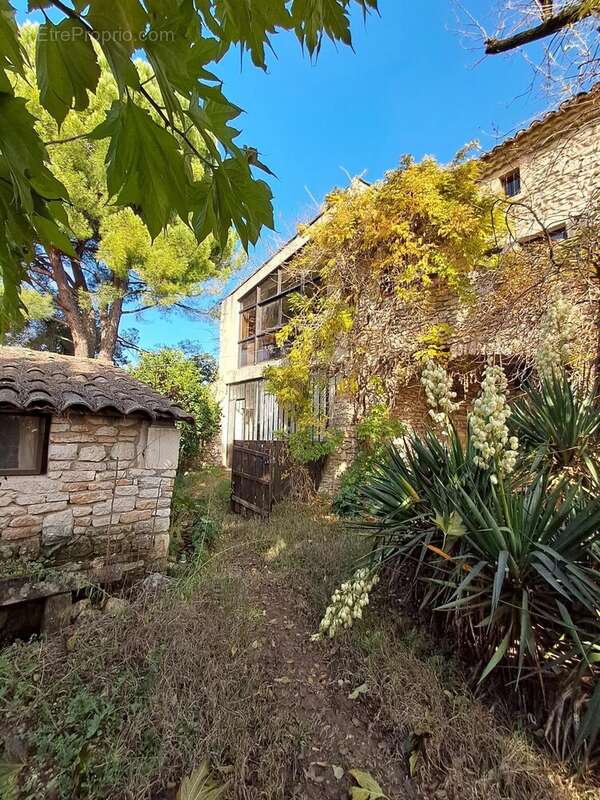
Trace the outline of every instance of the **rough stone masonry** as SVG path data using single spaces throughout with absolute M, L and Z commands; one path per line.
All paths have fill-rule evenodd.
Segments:
M 168 549 L 172 492 L 178 459 L 179 433 L 173 422 L 158 423 L 132 416 L 115 417 L 72 413 L 51 416 L 46 474 L 35 476 L 0 476 L 0 560 L 22 557 L 32 559 L 44 556 L 64 571 L 93 573 L 112 566 L 120 573 L 140 571 L 165 560 Z

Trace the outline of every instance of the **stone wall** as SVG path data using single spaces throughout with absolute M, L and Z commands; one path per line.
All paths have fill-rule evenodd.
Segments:
M 600 184 L 600 99 L 596 93 L 592 93 L 568 110 L 552 116 L 542 124 L 535 125 L 528 131 L 483 157 L 484 173 L 483 185 L 499 195 L 503 194 L 501 179 L 506 173 L 519 167 L 521 182 L 521 193 L 511 199 L 515 204 L 508 215 L 515 238 L 524 238 L 538 233 L 542 225 L 550 230 L 565 224 L 568 229 L 597 199 L 597 191 Z
M 335 452 L 328 456 L 319 485 L 319 494 L 333 495 L 338 489 L 342 476 L 355 459 L 357 452 L 357 443 L 353 419 L 355 412 L 354 405 L 348 397 L 337 394 L 333 398 L 330 424 L 332 429 L 342 432 L 342 442 Z
M 50 424 L 47 473 L 39 476 L 0 476 L 0 559 L 45 557 L 65 571 L 92 572 L 113 566 L 117 573 L 139 571 L 166 558 L 168 547 L 172 493 L 178 458 L 179 432 L 173 425 L 158 425 L 132 417 L 105 417 L 73 414 L 68 416 L 53 416 Z

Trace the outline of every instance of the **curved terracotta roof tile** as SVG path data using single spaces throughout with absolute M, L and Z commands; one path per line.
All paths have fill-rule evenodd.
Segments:
M 115 413 L 123 415 L 142 415 L 151 419 L 165 419 L 193 421 L 192 416 L 145 384 L 135 379 L 125 371 L 107 363 L 93 359 L 84 359 L 14 347 L 0 347 L 0 405 L 4 409 L 24 410 L 43 407 L 60 414 L 69 409 L 86 410 L 92 413 Z

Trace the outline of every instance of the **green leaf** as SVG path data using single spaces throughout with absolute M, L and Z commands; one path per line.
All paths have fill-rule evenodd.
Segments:
M 494 615 L 497 609 L 506 575 L 507 566 L 509 559 L 509 553 L 505 550 L 501 550 L 498 555 L 497 563 L 497 567 L 494 580 L 492 595 L 490 618 L 490 627 L 492 623 Z
M 78 110 L 85 110 L 89 104 L 88 91 L 94 93 L 100 76 L 100 69 L 91 39 L 86 29 L 77 20 L 66 18 L 56 26 L 49 20 L 39 28 L 37 38 L 36 61 L 36 74 L 42 106 L 50 113 L 60 126 L 71 108 Z
M 249 50 L 254 65 L 266 69 L 265 50 L 265 45 L 270 47 L 270 35 L 276 32 L 276 28 L 290 29 L 292 25 L 292 19 L 287 9 L 284 0 L 254 0 L 242 3 L 237 0 L 222 0 L 221 6 L 222 20 L 222 38 L 241 45 L 244 50 Z
M 212 233 L 223 248 L 226 244 L 230 227 L 234 226 L 245 249 L 251 244 L 255 244 L 263 226 L 273 229 L 274 225 L 271 201 L 273 195 L 268 185 L 263 180 L 255 180 L 252 176 L 246 159 L 242 156 L 237 158 L 228 158 L 213 171 L 212 180 L 207 190 L 202 184 L 198 187 L 201 193 L 199 209 L 194 213 L 193 224 L 199 242 Z
M 146 30 L 148 23 L 148 15 L 138 0 L 121 0 L 117 3 L 112 0 L 95 0 L 90 6 L 86 19 L 93 27 L 98 40 L 121 92 L 127 87 L 137 88 L 140 84 L 137 70 L 131 59 L 132 55 L 141 45 L 141 36 Z
M 479 680 L 479 684 L 492 672 L 502 659 L 506 653 L 512 637 L 512 626 L 496 649 L 492 657 L 486 666 Z
M 449 538 L 460 538 L 466 534 L 466 528 L 459 514 L 454 510 L 448 517 L 446 517 L 436 512 L 434 521 L 437 527 Z
M 18 37 L 18 30 L 15 18 L 15 12 L 8 0 L 0 0 L 0 88 L 4 91 L 12 91 L 12 89 L 2 87 L 11 87 L 5 74 L 5 69 L 24 76 L 24 66 L 25 56 Z
M 46 247 L 53 247 L 72 257 L 76 255 L 72 245 L 68 237 L 58 226 L 53 220 L 35 213 L 33 216 L 33 222 L 38 233 L 39 241 Z
M 324 34 L 334 41 L 338 40 L 347 45 L 352 45 L 350 29 L 349 15 L 347 10 L 348 2 L 343 0 L 294 0 L 292 7 L 292 17 L 297 36 L 303 45 L 307 47 L 310 55 L 319 52 Z
M 241 113 L 241 109 L 234 105 L 226 103 L 219 103 L 209 100 L 202 105 L 194 102 L 186 112 L 205 142 L 209 151 L 218 161 L 220 160 L 220 155 L 215 143 L 215 137 L 232 156 L 241 156 L 241 151 L 233 141 L 241 132 L 227 124 Z
M 187 192 L 189 185 L 184 159 L 176 139 L 167 131 L 152 120 L 151 116 L 129 99 L 127 102 L 115 101 L 105 119 L 89 136 L 93 139 L 111 138 L 107 153 L 107 184 L 110 195 L 115 196 L 117 205 L 131 207 L 142 217 L 153 239 L 177 214 L 186 222 L 189 203 Z
M 34 118 L 27 109 L 25 99 L 0 94 L 0 153 L 4 161 L 20 203 L 29 211 L 33 211 L 33 200 L 31 194 L 30 175 L 41 175 L 45 169 L 46 150 L 34 127 Z
M 355 800 L 376 800 L 387 797 L 377 782 L 369 773 L 359 770 L 354 769 L 349 771 L 350 775 L 354 778 L 360 788 L 354 787 L 351 790 L 351 797 Z

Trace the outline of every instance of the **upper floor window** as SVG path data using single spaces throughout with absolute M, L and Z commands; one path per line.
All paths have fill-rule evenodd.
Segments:
M 275 341 L 275 334 L 290 317 L 289 297 L 291 293 L 302 291 L 302 281 L 289 270 L 284 265 L 270 273 L 257 287 L 240 299 L 239 360 L 240 367 L 262 362 L 280 357 L 281 353 Z
M 549 232 L 549 236 L 552 241 L 562 241 L 568 239 L 568 233 L 566 225 L 560 225 Z
M 42 474 L 46 471 L 47 461 L 49 420 L 48 416 L 28 414 L 4 414 L 0 415 L 0 475 L 35 475 Z
M 506 196 L 511 197 L 518 195 L 521 191 L 521 186 L 520 171 L 518 167 L 502 177 L 501 180 L 502 186 Z

